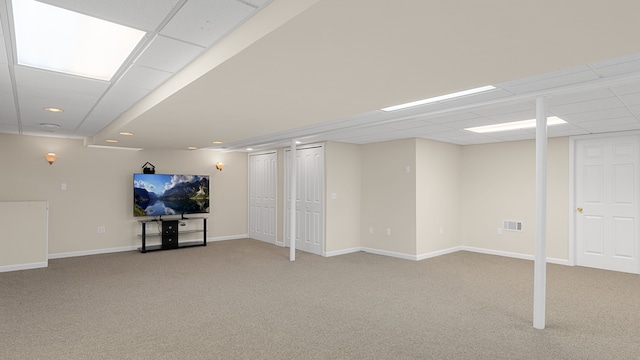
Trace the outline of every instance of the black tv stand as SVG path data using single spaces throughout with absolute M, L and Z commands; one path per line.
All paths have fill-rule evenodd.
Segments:
M 142 229 L 140 236 L 141 238 L 141 247 L 137 249 L 143 253 L 153 251 L 164 250 L 207 245 L 207 239 L 206 235 L 207 231 L 207 218 L 203 217 L 191 217 L 187 218 L 182 215 L 180 219 L 147 219 L 137 220 L 141 223 Z M 179 231 L 179 222 L 182 220 L 194 220 L 199 219 L 203 221 L 203 228 L 201 229 L 187 230 Z M 181 242 L 179 240 L 179 234 L 186 234 L 188 233 L 202 233 L 202 240 L 193 240 Z M 159 222 L 162 226 L 162 231 L 157 233 L 147 234 L 146 227 L 146 223 Z M 160 236 L 163 242 L 159 245 L 146 246 L 146 238 L 151 236 Z

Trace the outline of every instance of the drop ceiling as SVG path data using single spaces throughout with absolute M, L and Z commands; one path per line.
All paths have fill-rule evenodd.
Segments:
M 569 123 L 549 128 L 549 136 L 566 136 L 640 129 L 640 48 L 636 40 L 640 27 L 634 16 L 640 12 L 640 2 L 528 1 L 464 1 L 460 2 L 359 0 L 122 0 L 105 2 L 98 0 L 44 0 L 49 4 L 147 31 L 146 37 L 111 81 L 94 80 L 16 65 L 10 0 L 0 0 L 0 133 L 83 138 L 87 145 L 184 149 L 188 147 L 234 150 L 271 148 L 286 145 L 293 139 L 309 142 L 332 140 L 358 144 L 417 137 L 463 145 L 533 139 L 535 130 L 520 130 L 489 134 L 470 133 L 463 128 L 535 118 L 535 98 L 548 97 L 549 115 L 559 116 Z M 486 85 L 494 85 L 496 90 L 394 112 L 380 111 L 384 107 Z M 48 113 L 41 109 L 52 106 L 64 109 L 63 113 Z M 44 127 L 40 124 L 58 124 L 59 128 Z M 135 133 L 133 137 L 118 134 L 124 131 Z M 110 139 L 119 140 L 115 145 L 105 142 Z

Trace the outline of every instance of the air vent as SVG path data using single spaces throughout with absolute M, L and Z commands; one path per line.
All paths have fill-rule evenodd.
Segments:
M 502 230 L 503 229 L 504 230 L 521 232 L 523 228 L 523 226 L 522 221 L 507 220 L 503 220 Z

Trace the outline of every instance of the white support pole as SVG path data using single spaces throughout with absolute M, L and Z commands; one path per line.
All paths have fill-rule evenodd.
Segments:
M 537 329 L 545 329 L 546 275 L 546 229 L 547 165 L 547 98 L 541 97 L 536 99 L 536 164 L 535 223 L 535 245 L 534 268 L 534 299 L 533 326 Z
M 290 261 L 295 261 L 296 232 L 296 201 L 297 193 L 296 195 L 297 185 L 297 164 L 296 145 L 296 141 L 292 140 L 291 144 L 290 161 L 290 180 L 289 184 L 290 204 Z

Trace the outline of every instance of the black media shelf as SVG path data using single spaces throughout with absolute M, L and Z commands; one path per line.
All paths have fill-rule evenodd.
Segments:
M 142 229 L 142 233 L 138 235 L 141 239 L 142 244 L 138 250 L 143 253 L 154 251 L 175 249 L 207 245 L 206 235 L 207 231 L 207 218 L 201 217 L 183 217 L 179 219 L 147 219 L 137 220 L 141 223 Z M 202 230 L 189 230 L 179 231 L 179 222 L 185 220 L 203 220 L 203 226 Z M 202 233 L 202 240 L 192 240 L 181 242 L 179 240 L 179 234 L 187 234 L 189 233 Z M 146 231 L 146 224 L 154 222 L 160 223 L 162 226 L 162 232 L 157 232 L 149 234 Z M 161 237 L 162 241 L 161 245 L 153 245 L 147 246 L 146 241 L 147 237 Z

